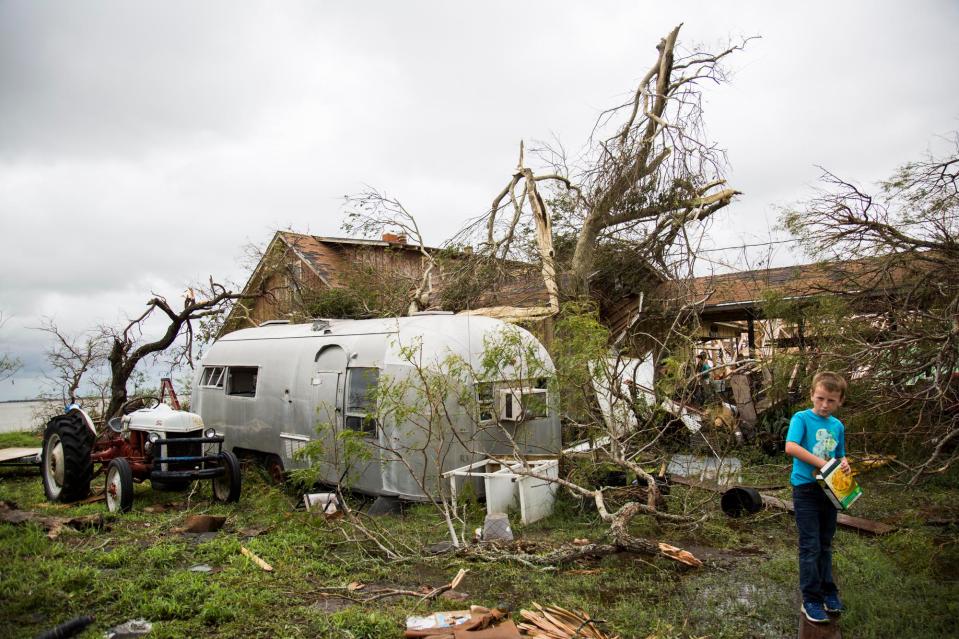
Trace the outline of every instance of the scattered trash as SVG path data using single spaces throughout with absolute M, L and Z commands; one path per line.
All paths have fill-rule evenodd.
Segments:
M 190 567 L 189 570 L 190 572 L 203 573 L 211 573 L 215 570 L 212 567 L 206 564 L 200 564 Z
M 200 533 L 213 532 L 219 531 L 223 526 L 226 520 L 226 516 L 212 515 L 191 515 L 185 521 L 181 529 L 182 532 Z
M 48 631 L 38 635 L 37 639 L 65 639 L 75 636 L 81 632 L 96 619 L 92 616 L 81 616 L 63 623 Z
M 342 513 L 338 507 L 339 501 L 338 496 L 334 493 L 327 492 L 325 493 L 320 493 L 304 494 L 304 503 L 307 511 L 318 514 L 322 514 L 327 518 L 332 518 L 342 516 Z
M 436 612 L 426 616 L 411 616 L 406 619 L 406 626 L 408 630 L 422 630 L 438 628 L 448 628 L 465 623 L 471 619 L 471 612 L 468 610 L 457 610 L 459 611 Z
M 585 612 L 568 610 L 555 606 L 541 606 L 537 603 L 532 604 L 538 611 L 521 610 L 520 614 L 528 623 L 519 623 L 519 629 L 531 636 L 544 639 L 570 639 L 574 637 L 588 639 L 619 639 L 619 635 L 611 635 L 604 632 L 598 627 L 606 621 L 590 618 Z
M 491 513 L 486 516 L 482 533 L 482 541 L 495 541 L 499 540 L 508 541 L 513 541 L 513 536 L 507 513 Z
M 152 629 L 152 623 L 142 619 L 131 620 L 107 630 L 105 634 L 105 639 L 132 639 L 146 635 L 150 633 Z
M 273 567 L 244 546 L 241 546 L 241 553 L 249 558 L 258 566 L 263 570 L 267 572 L 273 572 Z
M 82 530 L 88 528 L 102 529 L 104 525 L 102 514 L 97 514 L 75 517 L 44 516 L 34 512 L 20 510 L 14 502 L 0 501 L 0 521 L 17 525 L 29 522 L 36 523 L 48 531 L 47 537 L 52 540 L 57 539 L 64 529 L 71 528 L 75 530 Z
M 741 473 L 742 465 L 740 460 L 735 457 L 720 458 L 696 456 L 685 454 L 675 454 L 670 460 L 666 470 L 666 474 L 702 481 L 715 481 L 718 486 L 728 486 L 741 482 Z
M 404 634 L 406 638 L 455 639 L 520 639 L 518 628 L 508 617 L 508 612 L 497 609 L 488 609 L 478 606 L 471 606 L 469 611 L 438 612 L 424 617 L 408 617 L 407 628 Z
M 737 518 L 747 513 L 752 514 L 759 512 L 763 506 L 763 501 L 759 491 L 752 488 L 740 487 L 735 487 L 726 491 L 721 498 L 721 507 L 724 513 L 732 517 Z

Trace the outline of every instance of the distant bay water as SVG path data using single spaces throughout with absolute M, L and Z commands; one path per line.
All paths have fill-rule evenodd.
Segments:
M 51 401 L 42 400 L 38 401 L 12 402 L 0 402 L 0 432 L 10 432 L 32 430 L 43 421 L 43 416 L 50 417 L 63 409 L 59 401 Z

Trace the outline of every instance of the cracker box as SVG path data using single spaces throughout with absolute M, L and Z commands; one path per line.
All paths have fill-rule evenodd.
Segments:
M 852 475 L 842 471 L 840 459 L 831 459 L 821 470 L 820 483 L 824 488 L 827 495 L 837 509 L 843 510 L 847 509 L 862 495 L 862 491 Z

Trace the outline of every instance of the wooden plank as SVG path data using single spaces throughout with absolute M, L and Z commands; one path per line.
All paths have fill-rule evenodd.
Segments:
M 890 533 L 896 530 L 896 527 L 880 522 L 839 513 L 837 516 L 837 521 L 839 525 L 867 533 L 877 535 L 881 535 Z M 790 512 L 794 512 L 794 507 L 791 500 L 783 500 L 770 495 L 760 494 L 766 507 L 786 510 Z
M 41 453 L 42 448 L 16 447 L 0 449 L 0 462 L 11 461 L 26 457 L 39 456 Z
M 837 517 L 837 523 L 842 526 L 875 535 L 884 535 L 895 531 L 896 527 L 880 522 L 839 513 Z M 674 483 L 721 494 L 727 490 L 710 483 L 705 483 L 697 480 L 671 475 L 669 481 Z M 791 512 L 795 511 L 791 500 L 784 500 L 774 496 L 761 493 L 761 497 L 765 506 L 769 508 L 784 510 Z
M 798 635 L 799 639 L 842 639 L 841 631 L 838 622 L 838 617 L 830 615 L 831 620 L 830 623 L 823 623 L 819 624 L 811 622 L 800 612 L 800 625 Z

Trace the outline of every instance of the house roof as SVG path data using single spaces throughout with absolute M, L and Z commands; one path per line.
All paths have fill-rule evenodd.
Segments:
M 703 306 L 700 315 L 712 320 L 743 319 L 746 310 L 755 316 L 760 315 L 764 295 L 772 293 L 785 299 L 802 299 L 824 294 L 863 295 L 867 298 L 874 298 L 902 291 L 904 284 L 919 274 L 928 273 L 935 263 L 931 252 L 920 253 L 905 253 L 852 260 L 814 263 L 695 278 L 687 284 L 690 298 L 694 300 L 702 300 Z M 677 285 L 669 281 L 664 287 Z

